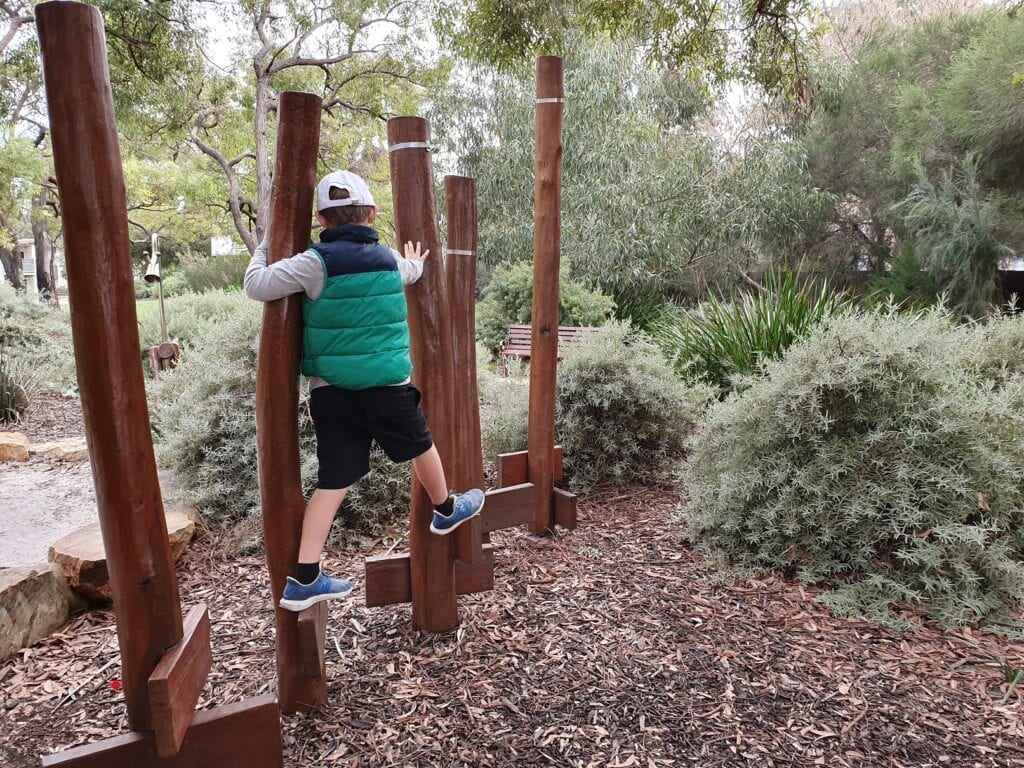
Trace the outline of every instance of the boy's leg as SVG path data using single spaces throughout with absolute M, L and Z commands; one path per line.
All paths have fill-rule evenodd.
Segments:
M 320 563 L 324 547 L 337 511 L 340 507 L 349 489 L 347 487 L 335 490 L 316 488 L 309 501 L 304 516 L 298 558 L 298 564 Z
M 427 451 L 411 461 L 417 477 L 427 492 L 432 502 L 436 507 L 442 505 L 449 499 L 449 491 L 440 457 L 435 445 L 431 445 Z

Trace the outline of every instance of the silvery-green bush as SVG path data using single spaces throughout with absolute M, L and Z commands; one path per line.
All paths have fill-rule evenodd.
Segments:
M 255 401 L 257 351 L 263 304 L 245 300 L 237 302 L 230 313 L 212 315 L 205 328 L 195 328 L 190 351 L 176 370 L 161 377 L 154 387 L 153 421 L 160 461 L 174 469 L 181 482 L 182 493 L 213 525 L 228 524 L 259 512 L 259 495 L 256 456 Z M 370 473 L 352 488 L 338 516 L 347 527 L 366 529 L 392 520 L 409 511 L 409 464 L 394 465 L 380 451 L 373 451 Z M 313 490 L 316 474 L 315 442 L 304 386 L 300 392 L 299 427 L 303 490 L 308 494 Z
M 789 571 L 804 581 L 830 587 L 822 599 L 835 610 L 895 624 L 902 609 L 919 610 L 945 626 L 1004 616 L 1024 601 L 1024 376 L 994 360 L 1024 340 L 1019 320 L 1004 320 L 990 326 L 959 325 L 941 311 L 907 314 L 846 312 L 828 319 L 738 392 L 711 406 L 691 444 L 682 479 L 690 498 L 685 508 L 691 536 L 704 547 L 746 567 Z
M 525 450 L 527 446 L 527 437 L 529 394 L 529 379 L 525 368 L 513 365 L 509 376 L 500 376 L 481 365 L 478 371 L 478 384 L 480 404 L 482 445 L 485 458 L 493 460 L 499 454 Z M 483 355 L 478 353 L 478 358 L 483 359 Z
M 26 374 L 30 373 L 34 387 L 45 391 L 60 392 L 77 386 L 77 380 L 70 322 L 61 310 L 40 302 L 35 295 L 19 293 L 6 280 L 0 279 L 0 347 L 4 352 L 12 369 Z
M 585 490 L 599 484 L 622 485 L 639 482 L 659 482 L 672 478 L 684 449 L 685 441 L 713 392 L 708 385 L 688 385 L 677 378 L 661 351 L 645 336 L 632 330 L 628 324 L 613 322 L 594 331 L 577 344 L 566 347 L 558 372 L 556 411 L 556 438 L 564 449 L 566 473 L 574 489 Z

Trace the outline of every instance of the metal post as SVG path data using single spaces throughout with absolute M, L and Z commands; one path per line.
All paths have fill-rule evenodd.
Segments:
M 475 183 L 472 178 L 448 175 L 444 179 L 447 220 L 446 276 L 451 321 L 454 364 L 453 463 L 449 470 L 451 485 L 458 489 L 483 488 L 484 478 L 477 379 L 475 324 L 477 224 Z M 478 517 L 456 530 L 456 557 L 466 562 L 479 563 L 482 558 L 482 540 L 481 521 Z
M 560 215 L 563 95 L 563 65 L 560 57 L 538 57 L 536 75 L 535 220 L 534 251 L 534 270 L 528 434 L 528 480 L 535 485 L 536 514 L 529 530 L 537 533 L 554 530 L 552 450 L 554 446 L 555 397 L 559 316 Z
M 35 11 L 40 44 L 55 168 L 61 201 L 75 355 L 86 432 L 118 628 L 122 673 L 129 725 L 134 730 L 150 730 L 152 714 L 146 682 L 167 649 L 183 637 L 183 627 L 151 437 L 142 371 L 123 175 L 105 47 L 103 19 L 97 8 L 77 3 L 51 2 L 38 5 Z
M 326 703 L 326 676 L 311 678 L 304 674 L 297 613 L 277 608 L 287 577 L 296 563 L 306 503 L 302 494 L 298 429 L 298 380 L 301 355 L 302 311 L 299 294 L 266 303 L 259 347 L 256 404 L 258 465 L 265 548 L 271 584 L 271 598 L 275 606 L 278 694 L 282 711 L 289 713 Z M 309 93 L 285 92 L 279 96 L 276 158 L 271 192 L 268 243 L 268 264 L 303 251 L 309 245 L 317 158 L 319 146 L 321 98 Z
M 406 288 L 414 381 L 422 393 L 422 405 L 443 463 L 447 470 L 452 464 L 453 453 L 452 434 L 453 393 L 452 388 L 452 340 L 434 192 L 428 121 L 418 117 L 399 117 L 388 120 L 388 139 L 397 235 L 400 245 L 408 241 L 419 242 L 430 251 L 422 279 Z M 433 535 L 429 530 L 433 509 L 432 501 L 413 473 L 409 546 L 414 627 L 429 632 L 444 632 L 455 628 L 459 623 L 454 571 L 453 538 Z

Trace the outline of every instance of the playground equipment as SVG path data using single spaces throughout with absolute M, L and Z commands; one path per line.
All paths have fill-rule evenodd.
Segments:
M 164 297 L 162 283 L 158 233 L 154 232 L 151 236 L 151 250 L 146 253 L 148 260 L 147 269 L 143 279 L 148 283 L 156 283 L 158 288 L 158 295 L 161 337 L 161 343 L 149 348 L 149 353 L 152 377 L 156 378 L 161 370 L 167 370 L 176 366 L 180 358 L 180 346 L 176 343 L 169 341 L 167 327 Z
M 71 304 L 71 320 L 79 386 L 117 623 L 123 685 L 131 733 L 42 758 L 42 766 L 201 768 L 246 764 L 247 768 L 279 768 L 283 762 L 278 705 L 271 695 L 194 714 L 211 665 L 210 622 L 206 606 L 196 605 L 183 622 L 153 451 L 141 365 L 125 193 L 101 16 L 96 8 L 77 3 L 49 2 L 35 7 L 42 59 L 57 181 L 61 197 Z

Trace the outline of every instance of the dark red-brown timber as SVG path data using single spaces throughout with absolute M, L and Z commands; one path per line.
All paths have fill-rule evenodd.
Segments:
M 484 487 L 484 476 L 477 382 L 475 314 L 476 286 L 477 215 L 475 186 L 473 178 L 449 175 L 444 177 L 444 183 L 448 230 L 445 267 L 451 321 L 454 364 L 453 465 L 448 469 L 450 486 L 459 490 Z M 463 525 L 455 533 L 455 557 L 475 565 L 481 561 L 483 535 L 478 517 Z
M 422 394 L 422 406 L 445 468 L 452 467 L 453 360 L 452 339 L 435 199 L 428 121 L 418 117 L 398 117 L 388 120 L 388 137 L 396 227 L 399 249 L 407 242 L 420 242 L 430 253 L 421 279 L 406 288 L 414 381 Z M 414 627 L 429 632 L 444 632 L 455 628 L 459 623 L 454 571 L 454 543 L 451 536 L 437 536 L 428 531 L 434 509 L 430 498 L 413 472 L 409 543 Z
M 49 2 L 35 8 L 40 43 L 57 182 L 61 201 L 73 335 L 80 394 L 118 629 L 123 684 L 130 728 L 149 731 L 152 722 L 147 680 L 166 650 L 183 638 L 182 618 L 151 438 L 140 353 L 124 181 L 105 47 L 103 19 L 97 8 L 77 3 Z
M 275 606 L 278 695 L 282 712 L 290 713 L 326 703 L 326 674 L 311 679 L 304 670 L 297 613 L 277 607 L 287 577 L 291 573 L 297 559 L 305 506 L 301 482 L 297 411 L 302 322 L 301 296 L 295 295 L 266 303 L 259 347 L 256 406 L 258 464 L 265 547 L 271 585 L 271 598 Z M 321 98 L 311 94 L 286 91 L 279 96 L 277 141 L 268 238 L 268 264 L 303 251 L 309 245 L 317 157 L 319 145 Z
M 535 203 L 534 264 L 528 441 L 528 480 L 535 485 L 536 513 L 529 530 L 539 533 L 554 530 L 552 493 L 553 485 L 552 450 L 555 438 L 554 431 L 559 301 L 560 221 L 563 95 L 563 65 L 560 57 L 538 57 L 536 77 Z

